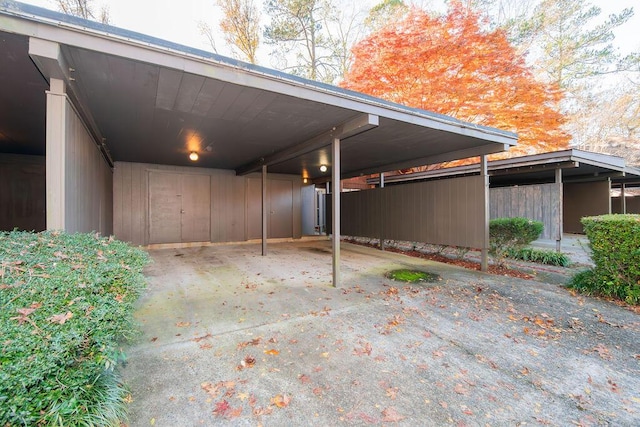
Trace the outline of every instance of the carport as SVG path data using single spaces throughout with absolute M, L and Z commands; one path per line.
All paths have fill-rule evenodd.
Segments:
M 625 196 L 629 189 L 640 187 L 640 169 L 625 165 L 625 159 L 616 156 L 573 149 L 565 150 L 499 160 L 489 161 L 487 165 L 490 183 L 490 218 L 519 216 L 542 221 L 545 227 L 541 238 L 545 240 L 555 240 L 559 251 L 563 233 L 584 233 L 580 220 L 582 217 L 615 213 L 639 213 L 637 199 Z M 409 174 L 386 176 L 384 182 L 391 186 L 403 183 L 450 179 L 480 174 L 480 165 L 473 164 Z M 379 178 L 370 178 L 367 182 L 372 185 L 379 185 Z M 620 196 L 612 198 L 612 188 L 619 189 Z
M 0 201 L 12 211 L 3 215 L 3 229 L 15 221 L 17 205 L 31 211 L 42 191 L 35 181 L 21 190 L 15 185 L 27 162 L 40 162 L 46 173 L 46 228 L 81 232 L 98 231 L 140 244 L 171 242 L 204 242 L 246 240 L 254 218 L 245 213 L 242 226 L 236 223 L 236 213 L 256 201 L 256 182 L 260 182 L 259 190 L 262 251 L 266 252 L 270 206 L 277 206 L 273 199 L 268 205 L 269 176 L 287 177 L 293 183 L 325 181 L 328 173 L 332 182 L 333 250 L 333 283 L 339 285 L 340 193 L 338 182 L 344 178 L 475 156 L 483 157 L 482 199 L 487 207 L 488 182 L 485 156 L 508 149 L 517 142 L 515 134 L 400 105 L 139 34 L 12 1 L 0 2 L 0 57 L 4 65 L 0 70 L 0 157 L 13 167 Z M 487 230 L 487 211 L 478 213 L 480 226 Z M 225 234 L 236 225 L 239 234 Z M 488 247 L 488 230 L 481 247 Z M 244 191 L 244 197 L 235 197 L 236 191 Z

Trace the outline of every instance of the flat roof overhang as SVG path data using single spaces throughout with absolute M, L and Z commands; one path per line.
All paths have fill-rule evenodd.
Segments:
M 341 176 L 345 178 L 505 151 L 516 143 L 517 136 L 513 133 L 460 121 L 450 117 L 391 103 L 365 95 L 297 77 L 113 27 L 6 0 L 0 0 L 0 60 L 12 66 L 0 66 L 0 152 L 43 155 L 45 132 L 45 93 L 52 78 L 65 80 L 67 92 L 109 160 L 230 169 L 242 174 L 260 170 L 266 164 L 270 173 L 296 174 L 312 179 L 325 180 L 332 175 L 330 145 L 334 138 L 341 138 Z M 190 151 L 197 151 L 201 158 L 195 163 L 187 159 Z M 322 173 L 318 167 L 328 165 L 329 171 Z
M 562 169 L 562 182 L 574 182 L 610 179 L 615 184 L 624 182 L 630 184 L 640 183 L 640 169 L 625 166 L 624 158 L 603 154 L 574 149 L 565 150 L 499 160 L 488 161 L 488 172 L 492 186 L 522 185 L 549 182 L 553 182 L 555 178 L 555 170 Z M 447 178 L 463 176 L 476 175 L 480 173 L 480 164 L 475 164 L 467 165 L 402 175 L 385 176 L 385 184 Z M 378 178 L 369 178 L 367 183 L 378 184 Z

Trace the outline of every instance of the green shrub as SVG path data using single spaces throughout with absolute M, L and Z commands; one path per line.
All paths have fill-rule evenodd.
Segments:
M 581 221 L 588 239 L 595 268 L 585 273 L 579 274 L 573 278 L 571 285 L 576 288 L 585 292 L 618 298 L 632 304 L 640 304 L 640 215 L 603 215 L 594 217 L 584 217 Z
M 512 218 L 499 218 L 491 220 L 489 225 L 490 243 L 489 252 L 494 258 L 499 265 L 504 265 L 504 260 L 510 250 L 519 249 L 537 239 L 541 235 L 544 226 L 542 222 L 520 217 Z
M 100 426 L 117 425 L 124 414 L 126 392 L 113 369 L 124 356 L 118 342 L 134 335 L 133 306 L 144 287 L 144 278 L 141 272 L 147 258 L 145 253 L 122 242 L 89 234 L 2 232 L 0 238 L 0 326 L 2 333 L 2 346 L 0 352 L 0 426 L 37 425 L 89 425 Z
M 513 248 L 508 250 L 506 255 L 508 258 L 515 259 L 537 263 L 566 267 L 570 264 L 570 260 L 566 254 L 551 250 L 536 249 L 529 247 L 522 248 Z

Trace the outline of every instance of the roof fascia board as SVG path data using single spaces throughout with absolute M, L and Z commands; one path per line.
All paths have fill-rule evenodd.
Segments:
M 362 113 L 371 114 L 416 125 L 458 134 L 496 143 L 500 148 L 494 152 L 503 151 L 510 146 L 516 145 L 517 137 L 514 133 L 464 122 L 442 115 L 434 114 L 377 99 L 346 90 L 331 90 L 331 86 L 289 79 L 283 73 L 279 75 L 263 73 L 209 58 L 158 46 L 150 43 L 143 45 L 141 41 L 123 38 L 113 34 L 109 34 L 67 23 L 46 21 L 42 18 L 18 15 L 14 12 L 0 10 L 0 30 L 7 28 L 12 32 L 43 39 L 58 43 L 152 64 L 248 87 L 260 89 L 335 106 Z
M 342 174 L 343 178 L 348 178 L 358 176 L 403 169 L 413 167 L 439 163 L 484 155 L 492 154 L 508 150 L 508 145 L 500 146 L 497 144 L 487 144 L 480 146 L 461 150 L 453 151 L 406 161 L 393 163 L 354 171 L 347 171 Z
M 280 151 L 242 166 L 235 170 L 237 175 L 245 175 L 257 171 L 264 165 L 269 166 L 289 160 L 327 146 L 331 144 L 334 138 L 344 139 L 364 132 L 378 126 L 379 122 L 378 116 L 367 114 L 362 114 L 311 139 L 299 144 Z

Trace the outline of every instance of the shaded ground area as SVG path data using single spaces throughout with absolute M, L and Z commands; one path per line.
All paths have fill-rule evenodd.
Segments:
M 636 425 L 640 415 L 640 319 L 636 314 L 606 302 L 575 295 L 556 285 L 490 275 L 350 244 L 343 244 L 343 288 L 332 289 L 329 241 L 273 244 L 267 257 L 260 257 L 258 245 L 236 245 L 150 251 L 154 262 L 148 269 L 149 288 L 137 312 L 145 333 L 139 343 L 128 350 L 128 363 L 123 373 L 132 390 L 130 426 L 254 425 L 370 425 L 374 424 L 421 425 Z M 386 271 L 407 266 L 439 274 L 441 281 L 407 286 L 383 277 Z

